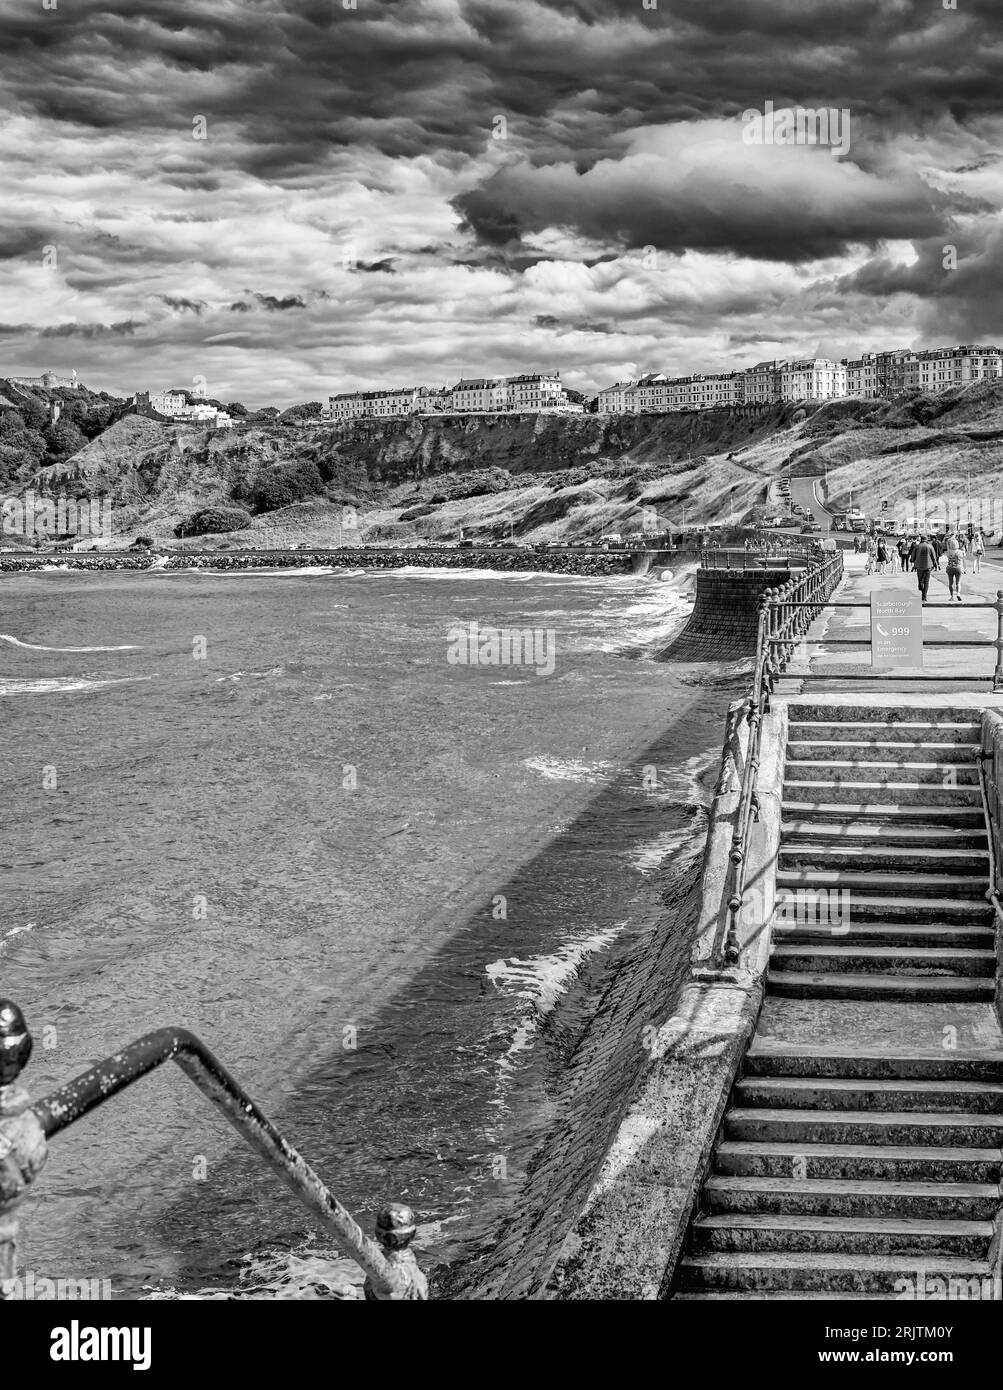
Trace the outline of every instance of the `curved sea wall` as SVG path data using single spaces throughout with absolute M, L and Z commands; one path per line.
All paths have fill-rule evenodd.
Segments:
M 662 654 L 662 659 L 676 661 L 734 660 L 754 654 L 756 647 L 760 602 L 767 589 L 777 587 L 791 577 L 786 569 L 717 570 L 700 568 L 697 572 L 695 605 L 686 625 L 678 636 Z

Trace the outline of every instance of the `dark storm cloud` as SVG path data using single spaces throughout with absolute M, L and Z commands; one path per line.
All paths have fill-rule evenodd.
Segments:
M 306 302 L 298 295 L 292 295 L 279 298 L 268 294 L 255 293 L 254 297 L 267 311 L 283 311 L 306 308 Z
M 0 21 L 16 108 L 99 129 L 175 129 L 189 141 L 192 115 L 207 115 L 211 149 L 215 122 L 238 121 L 246 137 L 239 155 L 242 167 L 279 176 L 322 163 L 333 147 L 364 141 L 393 155 L 480 149 L 496 114 L 507 114 L 514 139 L 532 135 L 538 158 L 570 156 L 586 164 L 606 149 L 609 134 L 637 124 L 731 115 L 770 96 L 780 104 L 824 102 L 913 124 L 952 110 L 962 122 L 997 109 L 1001 60 L 997 0 L 966 0 L 952 13 L 923 0 L 847 0 L 839 5 L 801 0 L 661 0 L 658 10 L 645 11 L 636 0 L 573 4 L 487 0 L 450 7 L 384 4 L 371 10 L 272 0 L 254 6 L 175 0 L 123 15 L 99 0 L 78 0 L 55 11 L 17 10 Z M 153 59 L 172 75 L 169 82 L 150 82 L 147 73 Z
M 1003 311 L 997 236 L 1003 17 L 998 0 L 961 0 L 955 12 L 932 0 L 660 0 L 653 11 L 629 0 L 361 0 L 355 11 L 328 0 L 145 0 L 141 7 L 66 0 L 55 10 L 0 0 L 14 178 L 6 180 L 0 267 L 19 281 L 6 315 L 50 326 L 16 331 L 79 339 L 80 367 L 114 358 L 132 371 L 137 336 L 165 379 L 208 342 L 248 360 L 242 382 L 300 389 L 302 353 L 316 352 L 317 372 L 411 380 L 417 362 L 475 372 L 513 369 L 560 334 L 570 354 L 594 352 L 603 375 L 670 340 L 681 357 L 754 334 L 814 334 L 812 315 L 859 329 L 893 296 L 901 324 L 968 337 Z M 741 111 L 791 105 L 849 107 L 855 135 L 841 162 L 819 150 L 769 162 L 733 141 Z M 952 277 L 937 269 L 937 247 L 959 238 L 966 227 L 963 263 Z M 18 175 L 38 164 L 41 179 L 17 208 Z M 38 268 L 43 245 L 59 246 L 58 271 Z M 664 277 L 647 270 L 638 251 L 657 248 Z M 193 118 L 202 115 L 208 139 L 193 140 Z M 506 140 L 492 138 L 498 115 L 507 122 Z M 815 281 L 806 264 L 831 258 Z M 623 333 L 626 346 L 591 343 Z
M 191 312 L 200 316 L 208 306 L 205 301 L 195 301 L 185 298 L 178 298 L 162 295 L 159 299 L 170 308 L 178 312 Z
M 129 320 L 110 324 L 69 322 L 43 328 L 39 332 L 42 338 L 75 338 L 91 339 L 108 336 L 131 336 L 139 329 L 144 328 L 142 322 Z

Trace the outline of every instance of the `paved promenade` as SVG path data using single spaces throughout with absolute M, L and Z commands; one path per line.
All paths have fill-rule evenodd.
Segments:
M 811 628 L 807 649 L 792 663 L 788 674 L 793 678 L 810 670 L 813 675 L 832 678 L 804 682 L 805 693 L 853 689 L 875 695 L 899 691 L 956 693 L 966 689 L 991 690 L 996 648 L 977 643 L 994 640 L 998 631 L 995 608 L 975 605 L 995 604 L 997 591 L 1003 588 L 1003 566 L 995 552 L 992 560 L 983 560 L 981 573 L 973 574 L 971 558 L 961 580 L 962 603 L 950 601 L 945 567 L 932 573 L 928 602 L 923 611 L 925 678 L 909 668 L 887 673 L 892 679 L 860 681 L 871 672 L 869 608 L 828 610 Z M 899 571 L 865 575 L 865 555 L 846 553 L 844 578 L 833 597 L 834 601 L 868 604 L 875 589 L 917 590 L 916 574 Z M 859 638 L 866 644 L 856 648 L 824 644 L 826 638 Z M 940 647 L 926 644 L 946 640 L 963 643 L 970 638 L 971 645 Z M 927 679 L 934 673 L 953 678 L 939 682 Z M 784 682 L 782 688 L 791 691 L 790 683 Z

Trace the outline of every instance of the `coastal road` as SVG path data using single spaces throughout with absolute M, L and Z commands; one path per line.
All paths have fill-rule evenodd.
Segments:
M 831 514 L 821 502 L 815 492 L 815 484 L 820 480 L 809 477 L 791 477 L 790 482 L 792 504 L 800 503 L 808 514 L 820 525 L 824 534 L 828 534 L 831 528 Z

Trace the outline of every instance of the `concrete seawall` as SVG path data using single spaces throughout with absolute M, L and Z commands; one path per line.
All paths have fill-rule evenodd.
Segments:
M 781 586 L 791 576 L 786 569 L 701 569 L 697 571 L 696 598 L 694 608 L 683 630 L 662 654 L 662 659 L 685 662 L 712 660 L 734 661 L 753 654 L 756 648 L 758 617 L 761 599 L 767 589 Z

